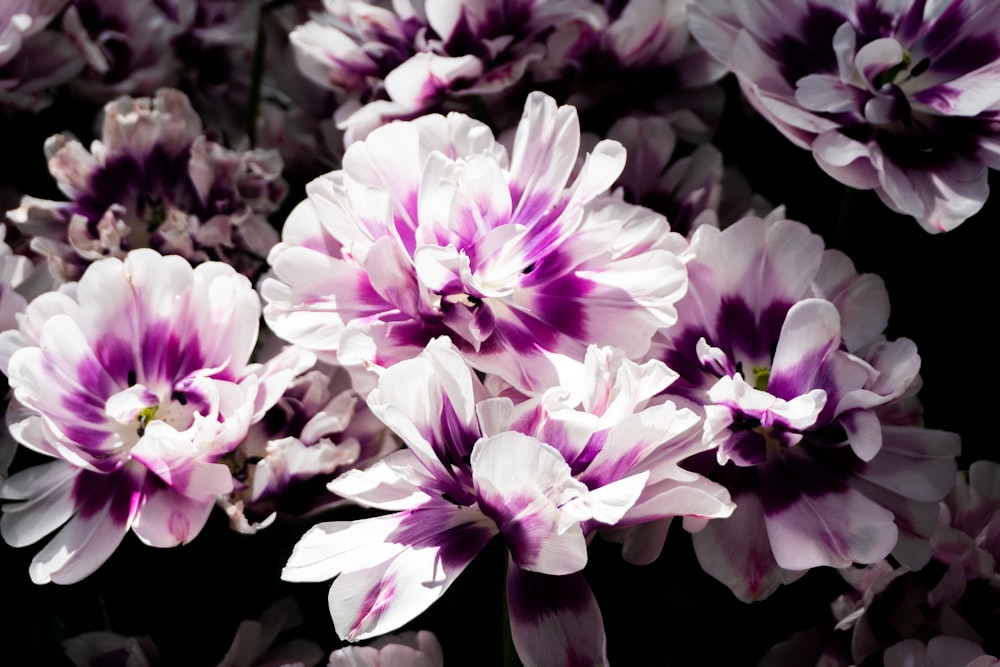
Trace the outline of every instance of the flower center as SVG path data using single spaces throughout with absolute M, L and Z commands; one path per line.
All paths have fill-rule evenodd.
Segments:
M 141 409 L 138 414 L 136 420 L 139 424 L 137 432 L 140 437 L 144 435 L 147 424 L 156 419 L 156 415 L 160 405 L 153 405 Z
M 766 391 L 769 383 L 770 372 L 767 367 L 753 366 L 752 371 L 754 378 L 754 388 L 760 391 Z
M 899 85 L 921 74 L 929 68 L 930 60 L 926 57 L 917 62 L 911 69 L 912 57 L 908 51 L 904 50 L 901 61 L 892 67 L 884 71 L 875 77 L 872 83 L 875 88 L 879 89 L 888 84 L 894 84 Z

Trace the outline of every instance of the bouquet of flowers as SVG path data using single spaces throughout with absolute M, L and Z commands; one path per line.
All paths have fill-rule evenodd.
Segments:
M 702 664 L 975 667 L 1000 664 L 1000 457 L 971 398 L 989 395 L 988 373 L 957 363 L 954 350 L 997 326 L 986 309 L 1000 206 L 989 195 L 992 168 L 1000 169 L 1000 10 L 989 0 L 804 0 L 15 0 L 0 7 L 0 109 L 7 156 L 0 167 L 0 364 L 6 420 L 0 444 L 0 550 L 12 620 L 10 664 L 433 667 L 457 664 L 542 666 Z

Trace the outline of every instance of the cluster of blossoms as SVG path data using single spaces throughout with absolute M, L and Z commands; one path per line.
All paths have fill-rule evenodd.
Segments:
M 792 9 L 774 1 L 597 0 L 235 2 L 229 0 L 23 1 L 0 10 L 0 103 L 15 125 L 63 98 L 102 107 L 44 142 L 44 181 L 0 189 L 8 207 L 0 241 L 0 371 L 7 382 L 5 434 L 0 440 L 0 537 L 13 548 L 49 540 L 29 557 L 30 582 L 68 584 L 107 575 L 130 542 L 166 549 L 230 534 L 240 547 L 211 556 L 249 577 L 269 602 L 309 587 L 277 582 L 329 582 L 323 644 L 300 638 L 314 619 L 289 598 L 268 606 L 259 620 L 218 627 L 223 643 L 196 656 L 225 666 L 286 664 L 439 667 L 450 644 L 421 625 L 492 553 L 503 554 L 507 660 L 531 666 L 606 665 L 615 654 L 601 593 L 602 550 L 644 567 L 686 549 L 698 577 L 742 605 L 781 595 L 819 568 L 840 572 L 826 623 L 808 631 L 791 625 L 758 653 L 764 665 L 963 665 L 997 665 L 1000 594 L 1000 463 L 962 460 L 960 436 L 924 424 L 922 361 L 914 339 L 890 336 L 887 283 L 757 194 L 711 140 L 724 117 L 721 78 L 732 70 L 750 105 L 833 176 L 936 232 L 954 228 L 985 204 L 987 170 L 996 163 L 998 18 L 979 0 L 812 0 Z M 176 660 L 152 627 L 84 631 L 64 644 L 75 665 L 151 665 Z M 267 547 L 276 553 L 264 567 L 247 554 Z M 54 180 L 64 200 L 39 198 Z
M 334 90 L 342 97 L 335 116 L 348 144 L 365 137 L 374 128 L 394 119 L 410 119 L 433 110 L 466 109 L 474 99 L 502 100 L 518 89 L 559 88 L 567 77 L 580 79 L 573 88 L 583 92 L 573 102 L 588 107 L 620 96 L 639 98 L 627 101 L 663 113 L 691 136 L 706 137 L 721 110 L 721 92 L 710 87 L 727 72 L 689 37 L 686 19 L 688 0 L 635 0 L 627 3 L 590 0 L 510 0 L 499 4 L 482 0 L 457 4 L 440 0 L 392 2 L 392 6 L 355 0 L 324 0 L 324 10 L 292 31 L 290 38 L 303 73 L 318 84 Z M 671 84 L 652 90 L 639 84 L 649 77 L 669 80 Z M 594 99 L 585 91 L 602 86 L 615 88 Z

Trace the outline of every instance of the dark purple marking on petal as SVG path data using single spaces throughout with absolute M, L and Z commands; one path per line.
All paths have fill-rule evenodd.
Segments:
M 502 497 L 487 493 L 479 493 L 478 504 L 481 512 L 496 523 L 502 529 L 502 525 L 507 517 L 514 516 L 531 504 L 532 496 L 520 496 Z
M 836 31 L 847 19 L 843 14 L 829 7 L 819 7 L 808 4 L 798 30 L 793 34 L 783 35 L 769 44 L 764 45 L 767 53 L 773 58 L 783 77 L 793 89 L 796 81 L 808 74 L 837 74 L 838 66 L 836 54 L 833 49 L 833 38 Z
M 142 219 L 149 219 L 152 215 L 151 206 L 168 203 L 206 220 L 212 212 L 204 207 L 197 196 L 188 176 L 189 145 L 184 147 L 179 154 L 169 154 L 162 145 L 156 145 L 146 157 L 123 154 L 112 156 L 103 167 L 96 170 L 91 177 L 88 190 L 79 194 L 72 209 L 95 224 L 112 204 L 124 204 Z M 96 234 L 96 228 L 91 231 Z
M 508 576 L 508 589 L 511 589 L 511 577 L 518 579 L 515 583 L 517 591 L 509 600 L 509 613 L 523 623 L 532 623 L 548 614 L 556 601 L 558 608 L 574 612 L 579 612 L 589 608 L 590 598 L 586 584 L 581 586 L 583 575 L 579 573 L 557 576 L 528 571 L 511 566 Z
M 400 315 L 399 311 L 395 311 L 380 319 L 385 327 L 384 336 L 386 343 L 383 349 L 378 350 L 373 362 L 383 367 L 387 367 L 405 358 L 416 356 L 434 337 L 447 336 L 463 351 L 469 351 L 468 344 L 442 323 L 427 319 L 421 320 L 395 318 Z M 406 349 L 404 353 L 399 352 Z
M 471 324 L 476 335 L 481 339 L 487 338 L 494 332 L 496 325 L 496 318 L 492 308 L 487 305 L 483 305 L 481 301 L 473 310 L 473 319 Z
M 201 349 L 200 341 L 197 335 L 185 335 L 191 333 L 177 331 L 175 323 L 167 322 L 150 323 L 142 334 L 140 352 L 145 372 L 144 384 L 163 383 L 171 385 L 195 372 L 206 368 L 207 364 L 215 365 L 219 360 L 207 361 Z M 230 381 L 235 380 L 228 366 L 213 374 L 214 378 Z
M 913 114 L 909 100 L 904 92 L 895 84 L 883 87 L 880 95 L 869 100 L 866 104 L 864 110 L 867 118 L 873 122 L 886 123 L 897 123 L 907 127 L 911 126 Z
M 847 479 L 865 465 L 853 453 L 849 447 L 831 448 L 812 446 L 803 441 L 798 446 L 788 449 L 780 456 L 776 457 L 757 467 L 761 499 L 766 515 L 771 516 L 781 513 L 803 497 L 815 498 L 846 492 L 848 488 Z
M 604 652 L 605 634 L 599 608 L 582 573 L 556 576 L 527 571 L 512 564 L 508 567 L 507 586 L 508 607 L 515 644 L 523 660 L 539 664 L 573 667 L 591 667 L 596 664 L 607 664 Z M 542 640 L 545 646 L 537 645 Z
M 389 302 L 373 285 L 367 273 L 359 267 L 355 280 L 353 292 L 357 310 L 366 313 L 391 311 L 402 305 Z M 415 313 L 404 313 L 409 317 L 414 317 Z
M 473 560 L 495 534 L 485 526 L 472 523 L 464 523 L 450 527 L 447 531 L 440 534 L 438 543 L 440 547 L 439 556 L 443 565 L 447 568 L 462 567 Z
M 94 352 L 96 357 L 110 376 L 118 383 L 121 388 L 126 388 L 136 383 L 136 363 L 134 350 L 131 344 L 106 332 L 94 345 Z
M 888 127 L 870 128 L 867 133 L 883 152 L 886 158 L 906 171 L 943 171 L 962 160 L 978 161 L 979 136 L 995 135 L 996 131 L 988 122 L 972 118 L 931 117 L 922 113 L 905 133 Z M 841 131 L 851 138 L 850 131 Z
M 740 466 L 755 466 L 764 462 L 767 455 L 767 441 L 763 435 L 746 427 L 733 428 L 738 425 L 735 421 L 729 428 L 734 431 L 722 446 L 735 465 Z
M 532 303 L 533 317 L 569 337 L 580 340 L 588 336 L 586 299 L 595 289 L 594 283 L 575 274 L 567 274 L 532 291 Z M 621 290 L 621 306 L 628 306 L 634 302 L 628 293 Z
M 107 417 L 105 410 L 105 398 L 93 394 L 76 391 L 63 394 L 60 398 L 60 405 L 75 418 L 87 424 L 99 424 L 104 423 Z
M 87 355 L 80 362 L 74 371 L 80 385 L 88 390 L 90 395 L 79 399 L 95 405 L 100 404 L 101 412 L 103 416 L 103 400 L 120 390 L 121 387 L 116 387 L 111 384 L 109 374 L 101 363 L 94 357 Z
M 514 44 L 532 34 L 530 26 L 532 12 L 530 3 L 515 2 L 487 3 L 485 20 L 474 25 L 469 21 L 467 12 L 463 10 L 450 35 L 441 35 L 445 52 L 452 56 L 474 55 L 488 66 L 493 66 L 511 56 L 508 49 L 495 53 L 488 40 L 509 36 L 515 36 Z
M 564 198 L 560 199 L 557 195 L 536 194 L 530 195 L 531 215 L 538 219 L 524 220 L 530 216 L 524 210 L 518 211 L 516 216 L 512 216 L 511 221 L 529 226 L 522 253 L 527 264 L 536 263 L 542 258 L 561 248 L 566 236 L 565 222 L 562 218 L 567 202 Z
M 962 2 L 951 2 L 929 29 L 919 43 L 924 55 L 930 59 L 930 68 L 933 72 L 950 76 L 958 76 L 978 69 L 1000 58 L 1000 45 L 997 35 L 990 33 L 969 36 L 967 10 L 970 5 Z M 962 38 L 956 39 L 959 34 Z
M 444 567 L 463 567 L 478 554 L 495 533 L 481 523 L 459 518 L 459 522 L 455 523 L 457 512 L 464 511 L 460 508 L 432 507 L 410 510 L 403 513 L 398 528 L 387 537 L 387 541 L 415 548 L 434 546 L 439 548 L 439 557 Z M 468 510 L 464 510 L 470 519 L 479 514 Z
M 550 209 L 558 198 L 558 193 L 546 192 L 526 195 L 520 189 L 516 181 L 511 186 L 512 212 L 516 210 L 516 216 L 512 216 L 511 222 L 531 227 L 530 237 L 533 238 L 550 229 L 557 221 L 559 216 L 551 214 Z M 532 243 L 532 246 L 536 248 L 542 244 Z
M 459 418 L 448 396 L 444 395 L 439 428 L 433 428 L 434 432 L 424 434 L 430 443 L 438 458 L 449 472 L 451 479 L 439 479 L 441 490 L 449 496 L 449 501 L 459 505 L 471 505 L 476 501 L 471 491 L 471 469 L 470 460 L 472 448 L 481 435 L 477 428 L 463 423 Z
M 737 296 L 725 296 L 721 301 L 718 319 L 715 329 L 718 333 L 715 339 L 706 340 L 709 344 L 722 350 L 735 362 L 751 359 L 773 358 L 783 323 L 791 304 L 776 301 L 768 304 L 757 315 L 743 299 Z M 745 374 L 751 369 L 744 369 Z
M 699 362 L 696 350 L 698 340 L 704 337 L 712 345 L 716 344 L 709 339 L 708 332 L 701 326 L 689 326 L 675 334 L 672 329 L 669 333 L 671 340 L 670 345 L 663 348 L 659 359 L 681 376 L 670 387 L 669 392 L 702 402 L 706 400 L 705 393 L 720 376 L 710 372 Z M 679 321 L 684 322 L 686 317 L 682 314 Z
M 108 474 L 102 474 L 84 470 L 75 479 L 72 495 L 78 507 L 78 513 L 81 518 L 88 518 L 107 511 L 108 517 L 117 525 L 127 525 L 137 510 L 142 496 L 142 484 L 127 470 L 121 468 Z
M 772 373 L 767 384 L 767 392 L 779 398 L 789 401 L 816 388 L 822 388 L 831 383 L 832 379 L 827 372 L 827 360 L 831 353 L 836 353 L 835 348 L 829 347 L 814 349 L 807 355 L 799 359 L 795 365 L 789 368 L 779 369 L 780 373 Z
M 913 39 L 921 30 L 924 22 L 925 0 L 913 0 L 907 12 L 899 18 L 897 25 L 896 32 L 897 39 L 904 44 L 911 44 Z
M 530 288 L 545 285 L 567 274 L 575 268 L 573 258 L 567 253 L 560 250 L 554 250 L 542 256 L 538 257 L 527 263 L 522 271 L 521 286 L 525 288 Z
M 194 376 L 188 376 L 177 382 L 171 389 L 170 399 L 188 408 L 194 413 L 205 415 L 209 413 L 213 399 L 198 389 L 198 379 Z M 217 416 L 220 422 L 224 421 L 225 416 L 221 414 Z
M 66 438 L 76 444 L 81 448 L 88 451 L 93 454 L 100 454 L 102 447 L 108 439 L 109 433 L 106 431 L 91 427 L 82 422 L 78 424 L 59 424 L 60 429 Z
M 482 512 L 496 523 L 515 561 L 522 562 L 535 562 L 541 552 L 540 536 L 546 532 L 544 523 L 537 513 L 521 514 L 524 510 L 530 507 L 536 499 L 530 495 L 514 495 L 503 497 L 481 492 L 479 496 L 479 507 Z
M 858 36 L 858 43 L 861 44 L 881 38 L 894 36 L 899 18 L 895 13 L 883 12 L 879 2 L 869 0 L 858 3 L 856 10 L 856 20 L 853 24 Z
M 487 356 L 492 355 L 499 356 L 520 355 L 535 353 L 540 349 L 550 349 L 551 344 L 558 338 L 557 332 L 553 331 L 527 314 L 515 310 L 518 322 L 512 322 L 502 319 L 498 321 L 492 336 L 482 342 L 478 354 Z M 459 346 L 463 351 L 470 352 L 470 348 L 467 343 Z
M 582 474 L 605 445 L 609 431 L 605 429 L 597 432 L 592 435 L 583 449 L 570 463 L 572 476 L 576 477 Z M 590 489 L 596 488 L 614 480 L 610 479 L 603 479 L 581 478 L 582 482 L 588 485 Z M 553 443 L 550 439 L 548 443 L 561 452 L 566 452 L 568 448 L 557 443 Z M 622 462 L 626 469 L 632 465 L 634 461 Z

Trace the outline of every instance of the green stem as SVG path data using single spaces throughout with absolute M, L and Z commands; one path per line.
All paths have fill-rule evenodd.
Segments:
M 502 618 L 503 636 L 503 667 L 521 667 L 521 663 L 518 657 L 512 636 L 509 613 L 509 606 L 506 583 L 507 577 L 507 571 L 511 565 L 509 554 L 505 548 L 504 552 L 505 564 L 504 566 Z
M 258 14 L 256 35 L 251 74 L 251 83 L 248 97 L 247 114 L 247 134 L 251 148 L 256 147 L 257 129 L 257 119 L 259 111 L 266 50 L 266 36 L 264 28 L 264 18 L 266 13 L 271 8 L 267 5 L 262 5 Z
M 844 194 L 842 198 L 836 226 L 829 247 L 847 253 L 851 238 L 851 231 L 857 214 L 860 197 L 860 191 L 845 185 Z

